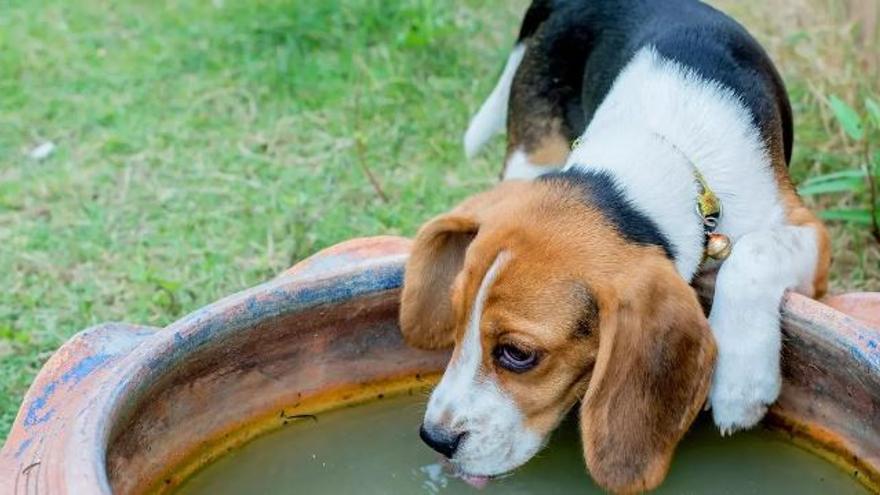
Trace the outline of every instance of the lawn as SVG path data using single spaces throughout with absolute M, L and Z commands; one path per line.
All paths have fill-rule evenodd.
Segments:
M 0 0 L 0 286 L 0 439 L 4 438 L 28 383 L 53 350 L 78 330 L 102 321 L 118 320 L 162 326 L 202 305 L 266 279 L 318 249 L 352 237 L 379 234 L 412 235 L 421 222 L 495 180 L 504 148 L 500 137 L 474 162 L 465 161 L 459 140 L 470 114 L 492 87 L 517 29 L 526 1 L 433 2 L 425 0 L 174 0 Z M 793 99 L 798 132 L 792 172 L 798 182 L 817 174 L 857 167 L 862 146 L 848 138 L 834 120 L 827 101 L 832 93 L 861 110 L 864 96 L 880 94 L 876 31 L 852 21 L 875 0 L 853 0 L 846 6 L 829 0 L 725 1 L 718 2 L 753 30 L 778 61 Z M 880 290 L 880 249 L 864 225 L 834 223 L 834 290 Z M 864 191 L 809 199 L 819 209 L 858 205 L 866 200 Z M 46 157 L 35 157 L 34 149 L 49 141 L 56 147 Z

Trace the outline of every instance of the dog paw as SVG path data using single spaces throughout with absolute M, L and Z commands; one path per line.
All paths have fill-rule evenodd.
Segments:
M 764 374 L 756 373 L 754 368 L 745 367 L 753 373 L 743 376 L 743 373 L 725 374 L 723 370 L 717 369 L 710 394 L 709 401 L 714 420 L 723 435 L 728 435 L 741 430 L 749 429 L 758 423 L 764 416 L 769 406 L 775 401 L 778 396 L 781 385 L 781 380 L 778 371 L 768 372 Z
M 744 400 L 729 400 L 712 397 L 711 402 L 711 408 L 714 420 L 720 431 L 723 436 L 729 435 L 737 431 L 748 429 L 758 423 L 763 417 L 767 410 L 768 404 L 760 401 L 754 402 L 748 402 Z

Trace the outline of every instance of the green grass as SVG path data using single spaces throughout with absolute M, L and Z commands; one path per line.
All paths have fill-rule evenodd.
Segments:
M 465 162 L 459 140 L 470 114 L 491 88 L 517 30 L 524 2 L 457 2 L 357 0 L 177 0 L 0 0 L 0 286 L 0 438 L 4 438 L 26 387 L 51 352 L 76 331 L 101 321 L 118 320 L 161 326 L 202 305 L 266 279 L 318 249 L 352 237 L 381 234 L 411 235 L 422 221 L 494 182 L 504 147 L 500 138 L 476 161 Z M 847 148 L 820 97 L 829 87 L 848 97 L 879 90 L 871 72 L 850 71 L 845 79 L 814 72 L 764 24 L 764 16 L 744 11 L 743 18 L 779 58 L 795 100 L 799 138 L 794 170 L 795 177 L 851 166 Z M 834 278 L 836 290 L 878 288 L 877 248 L 861 228 L 835 227 L 835 247 L 841 259 Z M 806 33 L 808 49 L 836 48 L 841 36 L 829 40 Z M 45 160 L 30 159 L 29 152 L 45 140 L 58 146 Z

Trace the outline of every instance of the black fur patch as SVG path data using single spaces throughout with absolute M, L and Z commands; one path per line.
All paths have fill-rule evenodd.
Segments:
M 621 235 L 628 241 L 644 245 L 654 245 L 660 247 L 669 259 L 674 260 L 676 253 L 666 237 L 662 233 L 654 222 L 646 215 L 635 207 L 624 195 L 622 190 L 611 175 L 603 171 L 598 172 L 570 169 L 565 171 L 552 173 L 541 176 L 537 180 L 552 182 L 559 181 L 572 185 L 582 190 L 584 194 L 584 201 L 601 212 Z
M 529 48 L 521 65 L 531 73 L 529 78 L 516 77 L 523 83 L 537 87 L 526 94 L 513 88 L 511 95 L 525 94 L 528 101 L 510 103 L 521 107 L 540 109 L 542 119 L 548 113 L 563 119 L 566 135 L 579 136 L 589 123 L 622 69 L 641 48 L 652 44 L 662 56 L 690 68 L 703 77 L 733 90 L 750 112 L 755 125 L 765 141 L 780 146 L 787 164 L 790 160 L 793 137 L 791 107 L 781 78 L 764 50 L 742 26 L 728 16 L 698 0 L 535 0 L 524 18 L 519 39 L 529 38 Z M 530 120 L 529 112 L 523 112 L 520 118 Z
M 550 15 L 552 11 L 552 0 L 534 0 L 529 7 L 523 18 L 519 35 L 516 41 L 520 42 L 534 34 L 540 26 Z
M 581 309 L 573 329 L 572 336 L 577 339 L 588 337 L 594 333 L 599 324 L 599 309 L 597 301 L 591 290 L 582 284 L 576 284 L 574 295 L 577 299 Z

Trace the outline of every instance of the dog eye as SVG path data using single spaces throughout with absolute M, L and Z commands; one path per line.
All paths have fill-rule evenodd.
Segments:
M 508 344 L 503 344 L 495 347 L 493 354 L 499 365 L 508 370 L 517 373 L 521 373 L 527 371 L 535 366 L 538 361 L 538 356 L 537 352 L 527 350 Z

